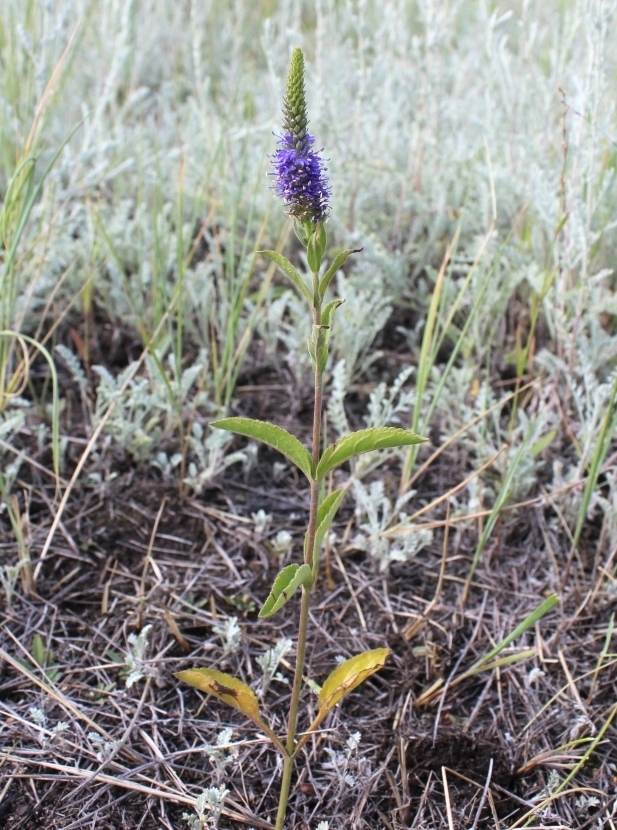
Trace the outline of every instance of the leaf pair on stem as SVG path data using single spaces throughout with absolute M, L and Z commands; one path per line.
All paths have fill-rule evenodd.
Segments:
M 262 718 L 257 697 L 248 685 L 230 675 L 214 669 L 203 668 L 191 669 L 179 672 L 174 676 L 190 685 L 215 697 L 240 711 L 256 725 L 274 744 L 285 757 L 294 758 L 326 716 L 345 696 L 356 688 L 365 680 L 383 667 L 390 652 L 389 648 L 378 648 L 352 657 L 333 670 L 324 683 L 319 693 L 320 708 L 310 727 L 294 748 L 294 752 L 290 755 L 282 740 L 272 731 Z

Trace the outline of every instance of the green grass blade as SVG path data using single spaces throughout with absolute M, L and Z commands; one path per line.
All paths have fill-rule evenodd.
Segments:
M 468 677 L 485 670 L 487 664 L 496 657 L 515 640 L 532 627 L 550 611 L 554 607 L 559 603 L 559 598 L 554 594 L 546 599 L 532 612 L 508 635 L 496 646 L 479 660 L 469 669 L 464 673 L 463 677 Z

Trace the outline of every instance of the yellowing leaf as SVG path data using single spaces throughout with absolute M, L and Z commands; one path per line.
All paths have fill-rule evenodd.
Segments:
M 200 690 L 210 694 L 242 712 L 253 721 L 261 725 L 261 719 L 257 697 L 248 685 L 228 674 L 213 669 L 203 668 L 183 670 L 175 674 L 177 678 Z
M 345 696 L 360 685 L 369 677 L 383 667 L 390 652 L 389 648 L 379 648 L 359 654 L 345 661 L 330 674 L 324 683 L 319 696 L 322 709 L 330 710 Z
M 214 669 L 202 668 L 185 670 L 175 673 L 175 677 L 184 682 L 219 699 L 240 711 L 258 726 L 270 739 L 284 756 L 288 755 L 287 751 L 282 742 L 261 717 L 257 697 L 248 685 L 232 676 Z
M 294 757 L 308 741 L 328 714 L 339 701 L 373 674 L 381 669 L 390 653 L 390 648 L 379 648 L 362 653 L 347 660 L 331 672 L 321 688 L 317 687 L 319 699 L 321 704 L 316 716 L 307 730 L 297 743 L 294 753 Z

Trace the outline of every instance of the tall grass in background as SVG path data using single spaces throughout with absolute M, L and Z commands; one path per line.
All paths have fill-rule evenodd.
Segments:
M 172 3 L 167 0 L 28 2 L 6 0 L 0 9 L 1 99 L 0 154 L 5 232 L 14 238 L 31 189 L 39 186 L 19 238 L 3 298 L 12 308 L 1 324 L 36 337 L 51 292 L 57 310 L 79 304 L 85 325 L 85 350 L 74 349 L 73 373 L 87 369 L 95 308 L 138 334 L 149 356 L 124 389 L 120 367 L 98 368 L 99 398 L 88 402 L 93 427 L 114 401 L 116 415 L 107 421 L 108 439 L 142 459 L 192 478 L 219 470 L 225 448 L 209 444 L 205 424 L 215 412 L 229 409 L 255 329 L 268 355 L 283 341 L 298 364 L 305 360 L 303 331 L 292 295 L 270 290 L 254 248 L 283 246 L 288 231 L 277 212 L 270 213 L 266 154 L 272 150 L 290 46 L 302 46 L 312 70 L 307 74 L 314 130 L 330 150 L 333 206 L 330 236 L 335 246 L 365 245 L 365 256 L 344 276 L 349 321 L 334 331 L 331 376 L 344 358 L 340 395 L 369 367 L 374 340 L 393 309 L 415 370 L 405 383 L 416 390 L 404 408 L 379 411 L 424 431 L 439 427 L 445 435 L 461 432 L 456 447 L 462 476 L 478 473 L 456 496 L 455 510 L 471 513 L 522 498 L 534 487 L 540 468 L 577 543 L 589 510 L 601 509 L 617 535 L 617 498 L 611 478 L 600 494 L 596 487 L 612 445 L 614 422 L 604 414 L 614 403 L 615 325 L 614 277 L 617 138 L 615 112 L 614 4 L 605 0 L 535 3 L 346 0 Z M 62 66 L 62 81 L 36 129 L 36 147 L 26 143 L 35 108 L 78 23 L 81 31 Z M 512 402 L 493 380 L 500 375 L 522 386 L 535 378 L 536 386 Z M 15 342 L 3 341 L 3 366 L 14 365 Z M 403 459 L 402 493 L 409 488 L 412 458 Z M 180 451 L 161 458 L 161 449 L 180 435 Z M 59 148 L 61 154 L 43 179 L 40 175 Z M 353 309 L 371 308 L 363 319 Z

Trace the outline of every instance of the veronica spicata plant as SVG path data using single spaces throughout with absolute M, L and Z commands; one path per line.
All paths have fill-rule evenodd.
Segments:
M 306 280 L 287 258 L 274 251 L 259 252 L 275 263 L 292 282 L 307 304 L 313 323 L 308 345 L 314 376 L 314 413 L 311 451 L 289 432 L 274 424 L 240 417 L 231 417 L 215 422 L 213 426 L 264 442 L 285 455 L 307 477 L 310 488 L 310 507 L 302 562 L 288 565 L 277 575 L 259 616 L 265 618 L 273 616 L 299 588 L 302 594 L 294 676 L 285 737 L 278 737 L 263 719 L 256 694 L 243 682 L 213 668 L 196 668 L 178 672 L 178 678 L 242 711 L 271 741 L 283 757 L 283 772 L 275 830 L 283 830 L 294 763 L 306 742 L 340 700 L 383 666 L 389 653 L 389 648 L 378 648 L 354 656 L 335 668 L 319 690 L 319 711 L 301 737 L 297 738 L 297 724 L 304 669 L 311 592 L 317 575 L 321 546 L 342 502 L 346 488 L 341 488 L 320 499 L 320 483 L 329 472 L 358 455 L 380 449 L 413 445 L 424 440 L 412 431 L 391 427 L 369 428 L 345 435 L 320 453 L 321 439 L 323 376 L 328 358 L 332 318 L 342 299 L 325 300 L 333 277 L 350 255 L 359 251 L 353 249 L 341 251 L 326 269 L 321 269 L 327 245 L 326 227 L 330 192 L 323 160 L 314 149 L 315 138 L 309 133 L 304 80 L 304 57 L 297 47 L 291 57 L 284 107 L 283 133 L 273 158 L 274 191 L 284 200 L 286 211 L 293 220 L 297 236 L 306 250 L 311 279 Z

